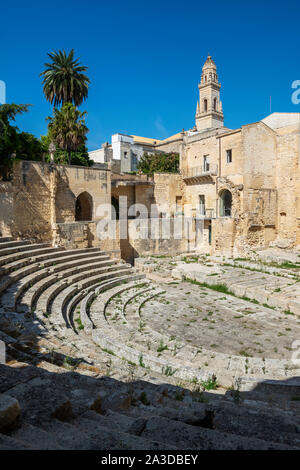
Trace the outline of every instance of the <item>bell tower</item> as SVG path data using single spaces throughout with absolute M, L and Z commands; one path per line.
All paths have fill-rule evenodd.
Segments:
M 222 104 L 220 100 L 220 91 L 221 85 L 218 80 L 216 64 L 209 54 L 203 67 L 202 70 L 201 80 L 198 86 L 199 90 L 199 101 L 197 102 L 196 117 L 196 126 L 198 131 L 200 131 L 211 128 L 218 128 L 224 126 L 224 118 L 222 108 Z

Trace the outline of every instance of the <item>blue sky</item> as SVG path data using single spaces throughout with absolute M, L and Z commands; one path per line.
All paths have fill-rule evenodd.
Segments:
M 270 94 L 272 98 L 272 111 L 300 112 L 300 106 L 291 102 L 291 83 L 300 78 L 300 50 L 299 31 L 300 1 L 253 0 L 249 1 L 226 0 L 202 1 L 154 0 L 150 1 L 56 0 L 50 2 L 18 1 L 1 3 L 1 36 L 0 79 L 6 82 L 7 102 L 32 103 L 31 111 L 17 121 L 21 129 L 39 136 L 47 131 L 46 117 L 52 113 L 52 108 L 45 100 L 39 75 L 47 58 L 47 51 L 75 48 L 75 54 L 88 69 L 91 84 L 88 99 L 80 108 L 88 112 L 89 139 L 88 144 L 90 150 L 97 148 L 115 132 L 140 135 L 161 139 L 193 126 L 201 68 L 209 52 L 217 64 L 226 126 L 232 128 L 261 119 L 270 112 Z

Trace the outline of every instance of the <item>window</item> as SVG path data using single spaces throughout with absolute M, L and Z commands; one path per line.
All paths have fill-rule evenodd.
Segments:
M 200 216 L 204 216 L 205 214 L 205 195 L 199 195 L 199 214 Z
M 138 161 L 137 156 L 136 154 L 132 152 L 131 159 L 131 169 L 132 171 L 136 171 L 137 169 L 137 165 Z
M 207 99 L 204 99 L 204 111 L 207 112 L 208 108 L 208 104 Z
M 217 98 L 214 98 L 214 109 L 216 112 L 217 108 Z
M 203 170 L 204 172 L 208 172 L 210 168 L 209 157 L 209 155 L 204 155 L 203 158 Z
M 228 149 L 230 150 L 226 150 L 226 153 L 227 163 L 231 163 L 232 161 L 232 149 Z
M 180 212 L 182 209 L 182 196 L 176 196 L 176 212 Z
M 127 158 L 127 152 L 128 151 L 124 152 L 124 158 Z

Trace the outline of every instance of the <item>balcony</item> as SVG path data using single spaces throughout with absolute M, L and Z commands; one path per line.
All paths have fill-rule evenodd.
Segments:
M 196 219 L 212 219 L 216 218 L 215 213 L 215 209 L 210 209 L 206 208 L 204 212 L 202 214 L 201 211 L 196 213 Z
M 217 176 L 218 169 L 218 165 L 216 164 L 205 164 L 207 165 L 194 167 L 186 170 L 182 170 L 181 173 L 184 180 L 187 184 L 192 183 L 190 184 L 195 184 L 203 182 L 212 182 L 213 180 L 212 176 Z

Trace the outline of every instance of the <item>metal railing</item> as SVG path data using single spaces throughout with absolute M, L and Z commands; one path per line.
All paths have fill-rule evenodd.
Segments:
M 205 164 L 207 165 L 203 165 L 191 168 L 186 170 L 182 170 L 182 174 L 183 178 L 189 178 L 214 175 L 217 176 L 218 166 L 217 164 Z

